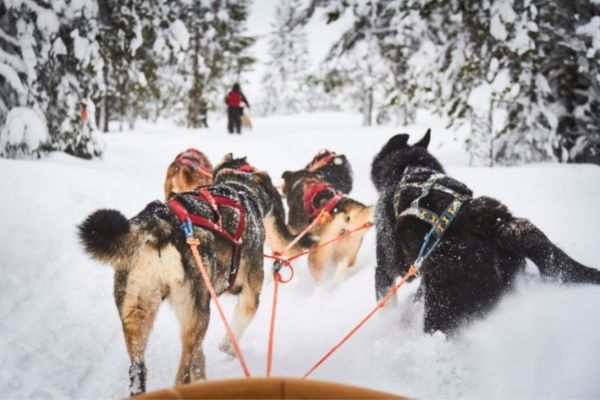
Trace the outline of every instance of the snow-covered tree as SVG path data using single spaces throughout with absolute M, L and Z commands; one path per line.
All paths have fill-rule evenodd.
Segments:
M 39 0 L 26 1 L 12 0 L 2 6 L 0 18 L 0 39 L 3 43 L 0 88 L 9 95 L 2 102 L 2 110 L 18 106 L 25 107 L 31 110 L 12 114 L 10 120 L 2 130 L 3 134 L 17 135 L 20 126 L 39 127 L 41 123 L 31 124 L 29 120 L 21 124 L 17 122 L 18 117 L 38 115 L 38 120 L 47 125 L 47 138 L 39 140 L 45 133 L 35 133 L 36 141 L 26 140 L 32 135 L 23 135 L 25 147 L 17 145 L 20 150 L 20 155 L 37 154 L 44 150 L 61 150 L 80 157 L 92 157 L 101 153 L 101 146 L 97 135 L 82 113 L 84 104 L 89 104 L 92 110 L 91 97 L 101 89 L 99 74 L 102 64 L 95 38 L 98 32 L 96 22 L 97 6 L 92 0 L 76 2 L 54 1 L 50 3 Z M 17 155 L 5 148 L 1 152 L 9 156 Z M 2 143 L 11 143 L 13 150 L 16 142 L 3 138 Z M 35 141 L 37 148 L 30 147 Z
M 454 126 L 470 121 L 472 133 L 466 144 L 474 159 L 483 158 L 483 162 L 510 164 L 559 158 L 564 161 L 599 161 L 600 148 L 599 119 L 600 98 L 598 74 L 600 30 L 600 4 L 594 0 L 508 0 L 480 1 L 460 0 L 416 2 L 411 0 L 382 0 L 359 2 L 347 0 L 313 0 L 307 10 L 320 5 L 328 8 L 331 21 L 347 10 L 353 10 L 354 26 L 340 40 L 351 45 L 369 42 L 368 28 L 377 41 L 380 54 L 390 65 L 396 88 L 391 90 L 391 105 L 398 105 L 407 117 L 418 107 L 425 107 L 448 117 Z M 369 14 L 360 10 L 371 10 L 371 19 L 365 17 Z
M 248 49 L 254 42 L 253 38 L 245 35 L 245 24 L 249 11 L 250 0 L 221 0 L 202 1 L 196 0 L 185 6 L 182 17 L 190 34 L 190 45 L 182 73 L 189 84 L 187 91 L 188 99 L 187 126 L 192 127 L 203 127 L 206 123 L 206 114 L 208 110 L 222 104 L 226 88 L 234 82 L 239 81 L 243 73 L 249 69 L 254 60 L 248 53 Z
M 308 47 L 304 26 L 298 23 L 302 9 L 300 0 L 280 0 L 277 5 L 268 40 L 269 49 L 266 64 L 266 72 L 263 78 L 263 86 L 264 90 L 261 101 L 261 113 L 266 115 L 277 113 L 288 114 L 308 110 L 308 86 L 307 82 L 309 65 L 307 57 Z

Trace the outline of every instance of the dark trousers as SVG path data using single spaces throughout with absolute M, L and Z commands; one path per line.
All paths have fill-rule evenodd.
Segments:
M 243 113 L 242 107 L 233 107 L 229 106 L 228 109 L 228 129 L 229 133 L 234 133 L 234 129 L 239 135 L 241 132 L 241 117 Z

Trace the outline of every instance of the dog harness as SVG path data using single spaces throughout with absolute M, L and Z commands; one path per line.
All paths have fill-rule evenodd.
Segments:
M 209 205 L 213 215 L 211 219 L 203 217 L 199 215 L 189 213 L 187 209 L 183 206 L 176 196 L 166 203 L 176 215 L 181 223 L 181 228 L 186 238 L 193 237 L 193 226 L 205 228 L 215 233 L 230 243 L 232 247 L 232 255 L 227 289 L 232 289 L 238 273 L 241 253 L 241 240 L 246 222 L 246 212 L 242 204 L 239 200 L 218 193 L 214 187 L 203 186 L 197 189 L 193 192 L 196 196 L 197 200 Z M 234 232 L 229 232 L 223 227 L 221 215 L 218 206 L 230 207 L 238 211 L 238 223 Z
M 318 158 L 311 163 L 307 168 L 309 172 L 313 172 L 323 167 L 331 162 L 337 155 L 335 152 L 327 150 L 321 150 L 317 156 Z
M 212 168 L 203 161 L 207 158 L 199 151 L 193 148 L 189 148 L 178 156 L 175 161 L 179 164 L 189 167 L 193 172 L 197 171 L 204 175 L 208 176 L 212 178 L 212 173 L 208 171 Z
M 411 174 L 406 172 L 400 183 L 399 187 L 394 194 L 394 198 L 393 203 L 396 219 L 406 216 L 413 216 L 425 222 L 431 226 L 430 231 L 425 235 L 423 244 L 413 265 L 419 273 L 423 263 L 429 256 L 439 243 L 442 237 L 455 217 L 463 203 L 471 197 L 461 193 L 436 182 L 446 175 L 433 171 L 429 177 L 425 182 L 407 182 L 407 176 Z M 450 195 L 454 198 L 439 216 L 436 212 L 420 206 L 419 202 L 430 194 L 433 189 Z M 400 210 L 401 190 L 411 187 L 420 189 L 421 193 L 411 204 L 407 209 Z M 414 172 L 431 172 L 432 170 L 420 167 L 408 167 Z
M 331 213 L 339 203 L 345 196 L 341 193 L 337 191 L 327 184 L 322 182 L 318 182 L 316 183 L 310 183 L 305 186 L 303 195 L 304 209 L 305 213 L 309 219 L 311 221 L 319 215 L 323 211 Z M 331 193 L 331 197 L 323 207 L 315 207 L 315 200 L 325 193 Z
M 256 172 L 256 168 L 249 164 L 246 164 L 234 169 L 236 170 L 236 171 L 248 173 L 252 173 Z

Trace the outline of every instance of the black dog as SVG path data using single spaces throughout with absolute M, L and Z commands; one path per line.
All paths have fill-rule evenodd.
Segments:
M 406 274 L 410 266 L 416 262 L 427 234 L 435 229 L 442 233 L 439 243 L 423 262 L 420 271 L 422 278 L 420 291 L 424 297 L 425 313 L 424 328 L 426 332 L 440 331 L 452 334 L 461 323 L 486 313 L 512 285 L 517 274 L 524 269 L 526 258 L 532 260 L 543 275 L 567 283 L 600 283 L 600 271 L 579 264 L 558 248 L 535 226 L 529 220 L 514 217 L 505 205 L 492 198 L 482 197 L 473 198 L 471 190 L 462 183 L 444 175 L 444 168 L 427 150 L 430 138 L 430 130 L 413 147 L 407 144 L 409 136 L 404 134 L 393 136 L 375 158 L 372 165 L 371 178 L 379 194 L 376 210 L 377 244 L 376 293 L 378 300 L 386 295 L 398 276 Z M 429 246 L 437 236 L 433 233 Z
M 324 149 L 318 152 L 310 163 L 305 166 L 304 170 L 316 173 L 320 179 L 328 183 L 338 191 L 347 194 L 351 192 L 353 184 L 353 175 L 351 167 L 345 155 L 337 154 L 332 151 Z

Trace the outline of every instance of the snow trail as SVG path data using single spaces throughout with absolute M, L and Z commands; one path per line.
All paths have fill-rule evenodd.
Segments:
M 185 130 L 166 124 L 140 126 L 136 131 L 105 134 L 106 152 L 101 160 L 85 161 L 62 154 L 53 154 L 41 162 L 0 159 L 0 189 L 3 194 L 0 235 L 0 300 L 0 351 L 3 369 L 0 375 L 0 390 L 6 398 L 121 398 L 127 395 L 129 363 L 112 294 L 112 270 L 87 258 L 76 239 L 76 225 L 97 208 L 116 208 L 130 218 L 152 200 L 162 198 L 162 185 L 168 164 L 177 153 L 189 147 L 198 147 L 216 164 L 226 152 L 245 155 L 254 166 L 268 171 L 276 184 L 283 170 L 303 167 L 318 150 L 325 147 L 347 155 L 355 174 L 355 188 L 350 196 L 370 205 L 377 197 L 369 179 L 371 158 L 392 134 L 407 131 L 415 142 L 430 125 L 433 133 L 432 152 L 441 159 L 451 175 L 465 182 L 479 195 L 491 195 L 506 203 L 516 215 L 529 218 L 555 243 L 580 262 L 598 269 L 597 239 L 600 235 L 600 170 L 597 166 L 540 164 L 511 168 L 471 168 L 456 136 L 443 129 L 443 123 L 425 115 L 412 127 L 360 127 L 360 116 L 339 114 L 313 114 L 254 120 L 254 130 L 238 136 L 226 135 L 224 120 L 213 122 L 210 130 Z M 600 338 L 600 286 L 563 286 L 540 282 L 534 268 L 488 317 L 467 327 L 457 339 L 450 341 L 440 334 L 422 334 L 423 307 L 411 301 L 416 282 L 400 289 L 398 307 L 379 313 L 315 373 L 312 378 L 336 381 L 416 397 L 599 398 Z M 314 287 L 303 259 L 295 262 L 296 279 L 280 288 L 273 367 L 273 375 L 301 376 L 374 306 L 375 233 L 368 232 L 351 275 L 338 288 Z M 162 306 L 147 348 L 148 391 L 171 385 L 174 379 L 180 350 L 179 325 L 170 307 Z M 253 375 L 263 376 L 266 364 L 267 334 L 273 288 L 271 278 L 267 275 L 261 296 L 261 306 L 240 343 Z M 224 331 L 214 312 L 204 344 L 209 379 L 242 377 L 238 362 L 217 350 Z M 225 312 L 231 316 L 234 298 L 222 296 Z

